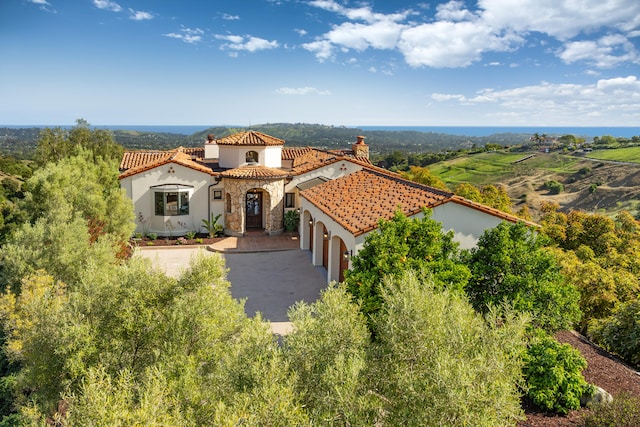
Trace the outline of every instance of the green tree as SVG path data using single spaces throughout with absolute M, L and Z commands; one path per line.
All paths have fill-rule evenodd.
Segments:
M 96 161 L 100 158 L 104 160 L 120 162 L 124 151 L 123 147 L 116 143 L 110 130 L 96 129 L 91 130 L 88 121 L 79 118 L 76 122 L 76 126 L 69 131 L 58 128 L 53 129 L 47 128 L 43 129 L 39 137 L 35 155 L 36 163 L 41 166 L 51 162 L 57 162 L 65 158 L 77 155 L 83 150 L 90 152 L 93 160 Z
M 519 389 L 521 382 L 522 355 L 525 345 L 524 335 L 526 319 L 511 312 L 489 312 L 486 318 L 475 312 L 463 295 L 421 281 L 411 272 L 399 278 L 390 278 L 382 289 L 383 307 L 375 319 L 378 335 L 371 375 L 377 390 L 383 397 L 384 407 L 381 425 L 426 426 L 484 426 L 513 425 L 521 416 Z
M 551 251 L 544 247 L 545 239 L 523 223 L 512 224 L 504 222 L 492 229 L 486 230 L 479 240 L 477 247 L 470 251 L 468 263 L 472 275 L 465 289 L 473 306 L 484 313 L 492 306 L 507 301 L 518 311 L 533 313 L 533 324 L 550 332 L 570 327 L 580 319 L 580 311 L 578 306 L 579 294 L 573 285 L 565 283 L 560 264 Z
M 264 425 L 273 417 L 279 421 L 270 425 L 306 425 L 306 415 L 298 403 L 293 381 L 267 325 L 259 318 L 247 319 L 242 305 L 231 298 L 221 256 L 199 254 L 180 278 L 174 279 L 152 269 L 149 261 L 135 257 L 125 265 L 89 267 L 77 283 L 64 284 L 43 273 L 38 273 L 24 281 L 20 295 L 8 291 L 0 300 L 1 316 L 8 337 L 6 350 L 12 359 L 21 362 L 21 369 L 15 376 L 15 401 L 26 418 L 63 417 L 59 403 L 64 397 L 70 419 L 80 426 L 90 419 L 125 420 L 136 418 L 152 420 L 165 415 L 177 424 L 209 425 L 217 420 L 224 425 L 234 424 L 244 418 L 249 425 Z
M 469 278 L 468 268 L 460 262 L 458 244 L 453 239 L 453 231 L 444 233 L 439 223 L 431 218 L 431 211 L 425 209 L 422 218 L 407 218 L 399 209 L 389 221 L 381 220 L 378 229 L 368 235 L 362 249 L 352 259 L 352 268 L 345 273 L 347 288 L 362 305 L 362 311 L 368 317 L 379 310 L 381 305 L 381 290 L 383 283 L 382 279 L 387 275 L 398 276 L 408 270 L 415 270 L 425 278 L 430 277 L 438 286 L 461 290 Z
M 489 185 L 479 188 L 469 183 L 460 183 L 454 189 L 454 193 L 469 200 L 481 203 L 507 213 L 511 213 L 511 201 L 505 189 L 499 186 Z
M 636 298 L 622 303 L 617 306 L 610 317 L 603 319 L 596 319 L 591 322 L 588 329 L 590 337 L 610 351 L 618 355 L 627 361 L 635 365 L 640 365 L 640 299 Z
M 409 171 L 405 172 L 401 172 L 401 177 L 406 179 L 436 188 L 447 190 L 446 184 L 438 177 L 433 175 L 429 169 L 425 167 L 414 166 L 410 166 Z
M 71 210 L 66 204 L 49 211 L 43 216 L 36 220 L 34 224 L 26 223 L 19 229 L 14 232 L 10 240 L 3 246 L 0 258 L 2 267 L 0 271 L 0 282 L 3 288 L 9 288 L 18 293 L 23 279 L 41 270 L 45 271 L 56 279 L 69 283 L 75 283 L 79 280 L 87 266 L 94 264 L 110 265 L 117 262 L 114 252 L 114 240 L 105 234 L 93 243 L 85 220 L 73 215 Z
M 357 305 L 351 302 L 351 298 L 344 287 L 333 284 L 322 292 L 321 298 L 313 304 L 298 303 L 290 309 L 289 316 L 294 326 L 294 332 L 284 338 L 284 348 L 291 372 L 296 379 L 298 393 L 311 418 L 323 425 L 371 425 L 377 409 L 381 409 L 381 402 L 373 394 L 368 393 L 367 368 L 370 345 L 370 338 L 366 322 Z
M 30 213 L 32 223 L 47 212 L 62 206 L 86 220 L 91 227 L 97 228 L 96 232 L 111 234 L 118 242 L 125 242 L 131 235 L 134 225 L 133 210 L 131 202 L 119 185 L 117 164 L 113 161 L 93 160 L 90 153 L 86 151 L 81 151 L 78 155 L 65 158 L 56 163 L 50 163 L 35 173 L 25 184 L 27 191 L 22 209 Z

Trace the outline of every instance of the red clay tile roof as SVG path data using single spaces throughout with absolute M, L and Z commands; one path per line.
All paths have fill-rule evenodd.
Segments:
M 407 216 L 415 215 L 425 207 L 430 208 L 449 202 L 457 203 L 473 209 L 478 210 L 510 222 L 518 222 L 523 220 L 515 216 L 463 198 L 452 193 L 403 179 L 397 175 L 378 168 L 371 168 L 358 171 L 345 177 L 326 182 L 301 192 L 300 195 L 312 203 L 344 228 L 355 236 L 363 234 L 377 228 L 380 219 L 390 220 L 398 208 Z M 535 223 L 524 221 L 531 226 L 538 227 Z
M 120 170 L 127 170 L 136 167 L 144 165 L 148 163 L 155 162 L 168 156 L 169 156 L 169 152 L 165 151 L 129 151 L 124 153 L 124 154 L 119 167 Z
M 259 165 L 246 165 L 238 168 L 228 170 L 219 174 L 225 178 L 246 179 L 279 179 L 287 177 L 288 173 L 282 170 L 267 167 Z
M 280 146 L 284 145 L 285 141 L 281 139 L 256 131 L 248 131 L 234 134 L 228 136 L 215 141 L 219 145 L 249 146 Z
M 310 147 L 292 147 L 290 148 L 286 147 L 288 148 L 283 148 L 282 153 L 282 160 L 293 160 L 307 153 L 313 149 Z
M 121 179 L 144 172 L 169 163 L 173 163 L 211 175 L 218 175 L 211 168 L 193 160 L 193 156 L 184 152 L 184 148 L 181 147 L 175 150 L 163 152 L 126 152 L 121 163 L 121 169 L 125 166 L 131 166 L 119 175 L 119 179 Z M 132 156 L 127 156 L 127 154 L 133 154 Z M 161 153 L 161 155 L 156 154 Z
M 300 194 L 321 210 L 353 235 L 357 236 L 377 228 L 380 219 L 390 220 L 399 207 L 405 215 L 410 216 L 418 213 L 425 207 L 431 208 L 451 200 L 453 194 L 448 192 L 405 180 L 395 175 L 367 169 L 363 169 L 348 176 L 330 181 L 303 191 Z

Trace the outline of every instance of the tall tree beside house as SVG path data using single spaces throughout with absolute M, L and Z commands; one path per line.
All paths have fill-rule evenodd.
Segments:
M 121 251 L 134 229 L 134 217 L 131 202 L 119 185 L 117 179 L 117 165 L 113 162 L 100 159 L 93 161 L 91 153 L 81 149 L 77 156 L 68 157 L 39 169 L 23 184 L 24 198 L 19 205 L 28 220 L 18 228 L 3 247 L 0 281 L 2 285 L 18 286 L 23 277 L 39 269 L 44 269 L 58 280 L 68 281 L 70 276 L 77 277 L 78 272 L 87 261 L 87 257 L 106 262 L 112 257 L 113 249 Z
M 42 130 L 38 140 L 35 156 L 36 163 L 41 166 L 51 162 L 57 162 L 65 158 L 76 155 L 82 150 L 86 150 L 91 153 L 94 161 L 98 159 L 120 161 L 124 151 L 123 147 L 116 143 L 111 131 L 104 129 L 91 129 L 89 123 L 83 119 L 76 120 L 76 126 L 69 131 L 59 127 L 54 129 L 46 128 Z
M 381 289 L 383 285 L 383 278 L 388 275 L 399 276 L 409 269 L 419 273 L 422 278 L 431 280 L 440 287 L 446 287 L 452 290 L 462 290 L 470 275 L 468 268 L 460 262 L 460 254 L 457 243 L 453 239 L 453 231 L 443 232 L 441 224 L 431 218 L 431 211 L 425 208 L 423 218 L 408 218 L 398 209 L 391 220 L 380 220 L 378 229 L 368 235 L 362 249 L 352 259 L 352 268 L 345 273 L 345 280 L 348 290 L 361 304 L 363 313 L 369 318 L 381 308 Z
M 134 229 L 134 218 L 132 205 L 124 190 L 120 188 L 117 176 L 118 170 L 115 161 L 99 158 L 95 161 L 91 152 L 81 149 L 77 155 L 63 159 L 55 163 L 50 163 L 38 171 L 26 183 L 26 192 L 23 208 L 30 216 L 31 222 L 60 206 L 64 206 L 76 215 L 86 220 L 93 234 L 108 234 L 118 242 L 122 243 L 127 241 Z

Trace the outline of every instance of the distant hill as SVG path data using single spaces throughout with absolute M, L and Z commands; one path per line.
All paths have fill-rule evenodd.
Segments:
M 373 153 L 389 153 L 395 151 L 414 153 L 454 150 L 475 146 L 482 147 L 489 143 L 497 143 L 501 145 L 509 145 L 520 144 L 529 138 L 529 134 L 504 133 L 481 137 L 454 135 L 432 132 L 406 131 L 367 131 L 357 128 L 298 123 L 292 124 L 282 123 L 254 125 L 250 127 L 212 127 L 190 135 L 169 133 L 147 132 L 123 129 L 113 131 L 115 140 L 127 149 L 168 149 L 180 146 L 189 147 L 199 146 L 205 141 L 208 134 L 213 134 L 218 138 L 250 129 L 262 132 L 286 140 L 286 146 L 309 146 L 327 148 L 346 148 L 356 141 L 357 135 L 364 135 Z M 40 128 L 5 128 L 0 128 L 0 153 L 21 157 L 31 157 L 37 144 Z
M 589 212 L 613 214 L 623 209 L 636 216 L 640 209 L 640 163 L 607 161 L 585 157 L 584 153 L 566 154 L 558 152 L 544 153 L 533 151 L 523 151 L 513 152 L 502 151 L 471 154 L 430 165 L 429 169 L 452 189 L 461 182 L 468 182 L 478 186 L 491 184 L 504 186 L 513 203 L 512 210 L 517 211 L 525 204 L 538 220 L 541 204 L 545 202 L 557 202 L 563 211 L 577 209 Z M 545 183 L 557 180 L 564 187 L 558 194 L 554 194 L 546 188 Z M 591 157 L 602 151 L 612 157 L 620 149 L 592 151 Z

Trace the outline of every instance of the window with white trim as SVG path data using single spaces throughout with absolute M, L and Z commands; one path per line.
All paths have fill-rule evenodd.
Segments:
M 189 204 L 191 187 L 180 185 L 164 185 L 153 187 L 154 197 L 154 212 L 156 216 L 174 216 L 189 215 Z

